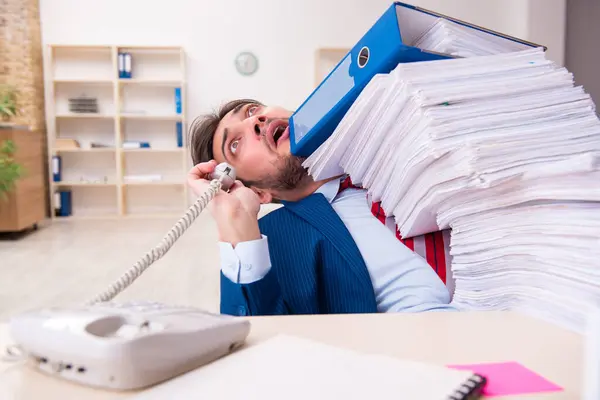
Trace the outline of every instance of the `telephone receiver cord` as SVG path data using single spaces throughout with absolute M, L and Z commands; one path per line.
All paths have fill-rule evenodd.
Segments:
M 184 215 L 166 235 L 159 244 L 146 254 L 139 260 L 116 281 L 109 286 L 107 289 L 85 304 L 90 305 L 100 302 L 106 302 L 111 300 L 136 280 L 147 268 L 166 254 L 172 246 L 187 229 L 219 191 L 223 188 L 228 190 L 235 180 L 235 173 L 232 168 L 225 164 L 220 164 L 215 171 L 219 179 L 213 179 L 207 189 L 186 212 Z
M 93 305 L 100 302 L 106 302 L 111 300 L 131 284 L 151 265 L 165 254 L 182 234 L 187 230 L 192 223 L 214 197 L 221 189 L 223 180 L 226 175 L 222 175 L 219 179 L 212 180 L 206 192 L 201 196 L 197 200 L 187 211 L 184 215 L 167 234 L 157 246 L 150 251 L 127 271 L 106 290 L 90 301 L 85 305 Z M 8 363 L 10 362 L 14 363 L 26 360 L 27 356 L 19 345 L 10 345 L 5 350 L 5 354 L 0 356 L 0 361 Z

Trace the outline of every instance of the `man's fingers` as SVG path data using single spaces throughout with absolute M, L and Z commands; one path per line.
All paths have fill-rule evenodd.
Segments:
M 241 181 L 237 180 L 236 180 L 229 190 L 230 193 L 234 191 L 238 190 L 245 187 Z
M 204 163 L 200 163 L 194 166 L 188 173 L 188 180 L 207 179 L 207 175 L 213 172 L 217 164 L 213 159 L 212 161 Z

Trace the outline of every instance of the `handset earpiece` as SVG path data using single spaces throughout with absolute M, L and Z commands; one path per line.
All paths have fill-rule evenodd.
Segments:
M 217 165 L 210 178 L 220 180 L 221 184 L 221 190 L 228 191 L 232 187 L 235 182 L 236 178 L 235 169 L 227 163 L 224 162 Z

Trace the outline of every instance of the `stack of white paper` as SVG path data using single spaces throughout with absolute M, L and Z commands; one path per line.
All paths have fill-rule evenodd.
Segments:
M 588 314 L 600 301 L 600 202 L 539 202 L 531 204 L 502 208 L 462 217 L 454 221 L 451 237 L 453 258 L 452 267 L 456 285 L 454 303 L 464 308 L 480 310 L 493 309 L 506 309 L 519 310 L 535 316 L 553 320 L 572 329 L 582 331 Z
M 572 74 L 546 59 L 542 48 L 503 54 L 460 59 L 400 64 L 389 74 L 379 75 L 370 82 L 328 140 L 303 163 L 314 178 L 323 179 L 343 173 L 349 174 L 354 183 L 367 188 L 374 201 L 380 201 L 387 214 L 394 216 L 403 238 L 449 228 L 455 229 L 467 221 L 485 226 L 490 212 L 498 212 L 511 222 L 513 213 L 525 213 L 541 201 L 551 204 L 561 202 L 568 208 L 573 205 L 571 224 L 598 210 L 595 203 L 582 209 L 578 202 L 600 202 L 600 124 L 591 98 L 582 88 L 575 86 Z M 504 281 L 490 278 L 496 269 L 509 264 L 513 253 L 530 255 L 539 250 L 510 240 L 511 225 L 503 225 L 508 238 L 502 245 L 503 251 L 494 265 L 485 258 L 486 251 L 496 251 L 493 246 L 496 240 L 486 240 L 487 231 L 461 242 L 451 241 L 452 254 L 460 254 L 465 243 L 487 245 L 471 255 L 475 266 L 455 272 L 456 286 L 455 302 L 474 308 L 481 306 L 505 309 L 519 302 L 524 296 L 532 299 L 522 308 L 541 303 L 539 290 L 551 290 L 563 304 L 550 314 L 557 315 L 561 309 L 572 310 L 575 304 L 561 300 L 561 296 L 571 294 L 559 289 L 576 287 L 572 271 L 580 267 L 580 259 L 574 256 L 570 264 L 562 260 L 563 274 L 546 282 L 562 282 L 562 286 L 515 285 L 513 293 L 506 285 L 525 272 L 522 259 Z M 600 244 L 600 229 L 575 235 L 571 241 Z M 553 252 L 540 252 L 548 259 L 529 262 L 529 268 L 543 268 L 554 260 Z M 551 211 L 533 213 L 541 236 Z M 600 259 L 586 266 L 592 282 L 593 267 L 600 268 Z M 600 288 L 590 290 L 585 302 L 600 294 Z M 564 245 L 565 253 L 574 252 L 576 247 Z M 550 224 L 558 232 L 564 226 Z M 547 310 L 546 305 L 533 309 Z
M 572 74 L 548 61 L 540 48 L 516 53 L 463 59 L 401 64 L 390 74 L 377 76 L 358 98 L 330 138 L 303 163 L 313 177 L 321 179 L 348 172 L 354 182 L 368 188 L 375 201 L 381 200 L 383 208 L 394 215 L 404 237 L 410 237 L 448 226 L 437 226 L 436 219 L 437 210 L 446 200 L 468 188 L 490 187 L 511 178 L 532 172 L 542 176 L 557 169 L 568 170 L 580 168 L 582 155 L 591 158 L 589 170 L 595 170 L 595 156 L 600 150 L 600 126 L 591 98 L 579 87 L 574 87 Z
M 421 49 L 459 57 L 469 57 L 490 55 L 514 52 L 524 50 L 530 46 L 524 44 L 492 35 L 486 32 L 466 27 L 457 23 L 439 17 L 434 24 L 416 40 L 412 45 Z

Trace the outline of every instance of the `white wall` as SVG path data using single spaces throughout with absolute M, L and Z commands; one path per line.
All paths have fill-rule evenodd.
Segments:
M 225 100 L 244 96 L 253 97 L 268 103 L 275 103 L 292 109 L 299 105 L 313 88 L 314 68 L 313 52 L 319 47 L 351 47 L 393 1 L 389 0 L 227 0 L 112 0 L 92 1 L 70 0 L 40 0 L 43 43 L 50 44 L 182 45 L 188 53 L 188 115 L 193 116 L 212 109 Z M 508 34 L 528 39 L 532 36 L 538 41 L 550 47 L 551 55 L 562 63 L 563 52 L 564 29 L 556 25 L 561 19 L 561 8 L 552 8 L 566 0 L 412 0 L 411 3 Z M 242 50 L 251 50 L 260 58 L 260 70 L 253 77 L 242 77 L 235 72 L 233 61 L 235 55 Z M 547 7 L 545 15 L 529 11 L 534 2 L 539 10 L 541 2 Z M 544 21 L 547 13 L 553 17 L 549 22 Z
M 566 28 L 566 20 L 567 0 L 528 0 L 528 4 L 527 35 L 529 40 L 548 46 L 547 54 L 549 58 L 563 65 L 565 64 Z

